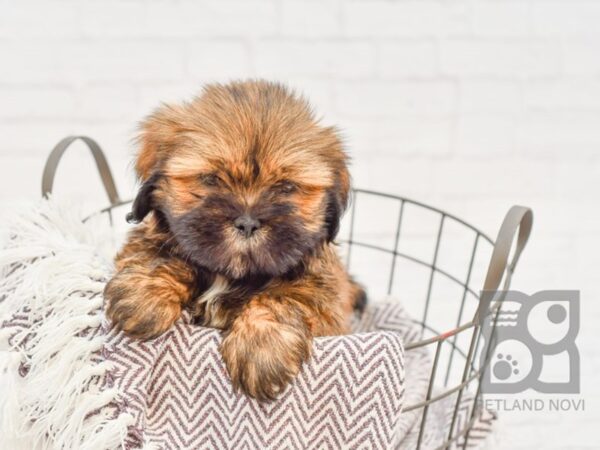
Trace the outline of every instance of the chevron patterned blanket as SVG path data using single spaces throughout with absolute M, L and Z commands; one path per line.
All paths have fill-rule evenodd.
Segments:
M 47 449 L 369 449 L 416 448 L 423 410 L 402 411 L 404 406 L 422 401 L 426 394 L 431 363 L 426 347 L 404 353 L 403 344 L 418 338 L 418 329 L 398 303 L 372 304 L 354 324 L 354 335 L 316 338 L 312 359 L 277 401 L 263 404 L 233 391 L 218 351 L 220 336 L 216 330 L 193 326 L 185 316 L 168 333 L 152 341 L 138 342 L 112 330 L 102 314 L 102 290 L 111 273 L 111 254 L 116 244 L 113 230 L 98 217 L 83 223 L 77 209 L 49 200 L 9 221 L 0 255 L 0 337 L 5 351 L 1 360 L 5 373 L 0 388 L 0 448 Z M 435 449 L 446 439 L 456 399 L 450 397 L 431 405 L 420 440 L 422 449 Z M 482 446 L 491 429 L 492 416 L 485 412 L 474 425 L 468 447 Z M 472 398 L 465 395 L 455 424 L 458 430 L 471 416 Z

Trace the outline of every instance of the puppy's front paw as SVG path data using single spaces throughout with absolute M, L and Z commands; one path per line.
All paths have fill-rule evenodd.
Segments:
M 303 362 L 307 360 L 310 354 L 311 346 L 311 339 L 301 330 L 296 330 L 287 325 L 277 324 L 258 331 L 249 329 L 247 334 L 237 329 L 230 333 L 224 338 L 220 349 L 235 389 L 240 389 L 250 396 L 262 401 L 273 400 L 284 390 L 287 385 L 299 372 Z
M 171 286 L 157 275 L 152 276 L 146 273 L 132 271 L 125 269 L 114 276 L 105 287 L 104 294 L 106 305 L 106 312 L 107 316 L 117 328 L 122 330 L 130 336 L 141 339 L 149 339 L 157 337 L 169 329 L 179 317 L 181 312 L 181 294 L 175 287 Z

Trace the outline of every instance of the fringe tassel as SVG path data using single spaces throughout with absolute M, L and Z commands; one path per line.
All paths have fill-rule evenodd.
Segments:
M 120 394 L 115 388 L 101 389 L 104 377 L 112 365 L 98 357 L 106 339 L 100 330 L 103 286 L 110 273 L 110 263 L 100 255 L 100 248 L 112 233 L 109 225 L 92 220 L 84 224 L 77 209 L 49 199 L 7 221 L 8 225 L 3 232 L 6 242 L 0 254 L 0 322 L 7 327 L 0 330 L 0 340 L 9 351 L 1 368 L 5 378 L 6 394 L 0 400 L 0 448 L 15 448 L 15 441 L 29 450 L 46 449 L 109 449 L 124 448 L 128 428 L 133 424 L 133 417 L 126 413 L 117 414 L 113 405 L 119 402 Z

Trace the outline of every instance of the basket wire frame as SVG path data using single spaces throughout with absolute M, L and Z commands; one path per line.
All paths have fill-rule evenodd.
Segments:
M 471 287 L 477 252 L 485 244 L 496 252 L 500 239 L 506 252 L 505 259 L 500 263 L 500 278 L 491 282 L 493 291 L 500 286 L 500 281 L 504 279 L 503 290 L 508 289 L 518 257 L 526 243 L 531 227 L 531 211 L 522 207 L 516 207 L 529 212 L 528 220 L 518 219 L 519 238 L 511 264 L 507 264 L 509 252 L 515 230 L 503 230 L 512 210 L 506 216 L 496 243 L 487 235 L 463 220 L 442 210 L 408 198 L 364 189 L 353 189 L 353 200 L 349 214 L 349 230 L 347 238 L 337 240 L 346 247 L 346 264 L 351 274 L 353 249 L 362 248 L 392 256 L 387 283 L 387 294 L 392 294 L 396 282 L 395 277 L 398 259 L 403 259 L 429 270 L 424 307 L 420 320 L 413 321 L 421 327 L 420 340 L 404 343 L 405 352 L 410 352 L 426 346 L 435 345 L 434 355 L 425 398 L 420 402 L 408 405 L 404 408 L 403 413 L 421 409 L 421 419 L 416 449 L 421 449 L 430 405 L 456 393 L 456 399 L 449 428 L 446 432 L 447 438 L 437 449 L 447 449 L 459 444 L 463 449 L 467 448 L 472 427 L 482 412 L 480 400 L 483 376 L 489 367 L 491 354 L 494 342 L 498 313 L 502 306 L 503 297 L 488 295 L 487 301 L 482 301 L 479 288 Z M 95 160 L 103 184 L 111 204 L 86 217 L 85 221 L 94 216 L 106 214 L 111 226 L 114 226 L 113 210 L 129 204 L 133 200 L 122 200 L 119 196 L 106 159 L 99 145 L 91 138 L 84 136 L 69 136 L 60 141 L 51 152 L 45 165 L 42 183 L 42 196 L 51 194 L 58 164 L 66 150 L 76 141 L 81 141 L 87 146 Z M 359 198 L 370 198 L 388 199 L 400 206 L 395 226 L 392 249 L 363 241 L 356 237 L 356 218 Z M 408 205 L 431 212 L 439 216 L 435 236 L 435 244 L 431 262 L 399 250 Z M 465 280 L 460 279 L 438 265 L 440 247 L 444 234 L 444 228 L 449 219 L 474 233 Z M 462 288 L 462 293 L 456 319 L 451 330 L 441 333 L 428 324 L 433 289 L 436 275 L 441 275 Z M 455 430 L 458 414 L 463 396 L 471 384 L 475 384 L 469 418 L 460 429 Z M 443 344 L 448 344 L 450 353 L 443 378 L 443 391 L 436 393 L 433 389 L 440 376 L 440 358 Z M 483 318 L 492 315 L 492 324 L 489 339 L 484 348 L 480 349 L 482 337 L 481 326 Z M 451 371 L 457 357 L 464 360 L 458 384 L 449 387 Z M 470 320 L 464 321 L 465 307 L 469 294 L 478 302 L 475 316 Z M 471 330 L 467 348 L 461 348 L 457 341 L 462 332 L 466 334 Z M 488 284 L 495 256 L 495 252 L 489 264 L 484 290 Z M 477 356 L 481 351 L 480 364 L 476 365 Z
M 471 320 L 463 323 L 467 295 L 471 294 L 475 299 L 480 300 L 480 294 L 470 286 L 477 251 L 482 242 L 493 248 L 494 241 L 487 235 L 463 220 L 440 209 L 400 196 L 363 189 L 354 189 L 352 206 L 349 215 L 350 219 L 348 237 L 339 241 L 347 246 L 346 255 L 346 265 L 351 274 L 353 249 L 359 247 L 386 254 L 392 255 L 387 283 L 387 294 L 391 295 L 394 287 L 397 259 L 401 258 L 430 269 L 422 317 L 414 322 L 421 327 L 421 340 L 405 343 L 405 350 L 410 351 L 429 345 L 435 345 L 433 360 L 426 395 L 422 401 L 405 407 L 404 412 L 422 409 L 419 431 L 416 448 L 421 449 L 430 405 L 456 393 L 456 398 L 446 439 L 438 448 L 443 449 L 456 445 L 459 439 L 463 438 L 460 447 L 467 449 L 471 428 L 482 412 L 480 401 L 481 395 L 481 381 L 490 361 L 490 344 L 486 345 L 485 356 L 478 368 L 475 363 L 481 341 L 481 321 Z M 355 237 L 357 209 L 361 201 L 365 201 L 369 197 L 385 198 L 399 203 L 399 211 L 396 223 L 392 248 L 387 248 L 360 240 Z M 431 262 L 400 251 L 399 246 L 402 235 L 402 227 L 407 204 L 433 212 L 439 216 L 433 253 Z M 438 266 L 437 262 L 445 224 L 449 218 L 472 231 L 474 235 L 465 280 L 460 279 Z M 435 275 L 440 274 L 463 288 L 454 328 L 449 331 L 441 333 L 429 326 L 428 321 Z M 470 417 L 461 430 L 455 430 L 457 418 L 464 392 L 474 381 L 477 386 L 473 395 Z M 451 350 L 443 377 L 444 391 L 434 395 L 434 387 L 440 375 L 440 357 L 444 343 L 450 344 Z M 464 362 L 459 383 L 449 388 L 450 374 L 457 356 L 463 357 Z M 468 349 L 462 349 L 456 344 L 460 333 L 466 333 L 471 330 Z M 498 302 L 494 308 L 490 308 L 488 315 L 500 309 L 502 302 Z M 495 336 L 496 320 L 493 320 L 491 339 Z M 434 335 L 425 339 L 426 333 Z M 508 283 L 503 287 L 508 289 Z

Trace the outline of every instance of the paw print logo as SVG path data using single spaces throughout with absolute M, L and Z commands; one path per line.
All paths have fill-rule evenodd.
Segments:
M 514 290 L 494 293 L 486 292 L 487 298 L 505 298 L 501 308 L 493 314 L 487 314 L 482 321 L 482 336 L 486 342 L 480 356 L 480 365 L 486 366 L 482 380 L 482 392 L 493 394 L 500 393 L 504 394 L 517 393 L 530 389 L 543 393 L 579 393 L 580 388 L 579 377 L 580 360 L 575 340 L 579 330 L 579 291 L 542 291 L 530 296 Z M 565 372 L 556 376 L 556 367 Z
M 506 380 L 510 378 L 514 375 L 519 375 L 518 361 L 512 358 L 512 355 L 509 354 L 505 356 L 501 353 L 496 354 L 497 361 L 494 364 L 492 369 L 495 377 L 501 380 Z

